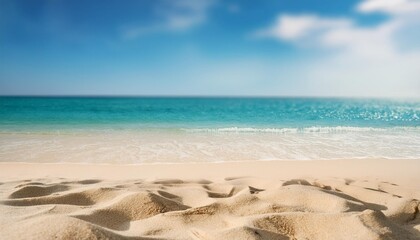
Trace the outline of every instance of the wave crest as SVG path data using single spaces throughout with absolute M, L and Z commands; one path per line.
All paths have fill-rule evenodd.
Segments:
M 347 132 L 374 132 L 397 131 L 419 131 L 420 129 L 419 127 L 401 127 L 385 128 L 363 127 L 338 126 L 334 127 L 317 127 L 313 127 L 299 128 L 264 128 L 242 127 L 236 127 L 214 128 L 202 128 L 182 129 L 183 131 L 196 133 L 195 132 L 221 133 L 324 133 Z

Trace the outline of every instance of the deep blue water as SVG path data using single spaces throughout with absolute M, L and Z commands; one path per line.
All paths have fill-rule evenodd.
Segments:
M 420 101 L 415 101 L 364 99 L 334 99 L 312 98 L 185 98 L 152 97 L 128 98 L 84 97 L 0 97 L 0 131 L 32 130 L 36 129 L 43 130 L 98 128 L 123 129 L 193 129 L 207 128 L 211 129 L 222 128 L 279 128 L 338 127 L 338 126 L 383 128 L 398 127 L 420 127 Z

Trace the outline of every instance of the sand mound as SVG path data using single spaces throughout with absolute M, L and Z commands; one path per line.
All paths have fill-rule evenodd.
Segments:
M 79 215 L 75 217 L 112 229 L 119 230 L 124 230 L 128 229 L 130 222 L 150 217 L 159 214 L 172 211 L 184 210 L 189 208 L 177 202 L 160 196 L 153 193 L 143 192 L 138 193 L 130 194 L 114 201 L 108 206 L 96 209 L 85 215 Z
M 315 179 L 267 180 L 243 177 L 245 178 L 232 178 L 219 182 L 212 182 L 203 180 L 189 181 L 174 179 L 151 181 L 117 181 L 83 180 L 69 181 L 45 179 L 34 182 L 5 182 L 0 185 L 0 239 L 201 239 L 205 240 L 228 239 L 309 239 L 313 240 L 346 239 L 359 240 L 420 239 L 420 225 L 418 191 L 378 181 L 361 181 L 353 179 Z
M 117 194 L 113 189 L 105 188 L 99 188 L 95 189 L 79 192 L 74 192 L 66 193 L 62 195 L 48 196 L 40 197 L 24 198 L 20 199 L 6 200 L 0 202 L 5 205 L 16 206 L 46 205 L 47 204 L 57 204 L 78 205 L 85 206 L 92 205 L 98 202 L 112 197 Z
M 44 216 L 26 220 L 19 222 L 19 225 L 14 225 L 4 228 L 1 233 L 1 239 L 43 239 L 47 240 L 52 239 L 120 239 L 124 237 L 117 234 L 97 226 L 75 218 L 64 216 Z
M 24 186 L 10 194 L 9 198 L 13 199 L 18 198 L 38 197 L 41 196 L 49 195 L 53 193 L 61 191 L 65 191 L 69 189 L 69 187 L 64 185 L 45 186 L 38 186 L 26 185 L 28 186 Z
M 287 185 L 287 186 L 269 191 L 261 192 L 259 195 L 261 199 L 269 200 L 274 203 L 277 199 L 281 199 L 281 204 L 285 206 L 292 206 L 301 208 L 309 212 L 337 212 L 358 211 L 362 211 L 366 209 L 366 206 L 360 201 L 347 195 L 338 192 L 330 191 L 311 186 L 303 185 Z

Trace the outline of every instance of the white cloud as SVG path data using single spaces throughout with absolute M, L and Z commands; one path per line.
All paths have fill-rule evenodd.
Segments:
M 130 27 L 124 30 L 123 37 L 126 39 L 133 39 L 145 35 L 163 32 L 172 32 L 185 31 L 206 22 L 208 11 L 214 4 L 216 0 L 203 0 L 199 1 L 195 0 L 161 0 L 156 2 L 156 14 L 158 19 L 156 23 L 152 23 L 148 25 Z
M 391 22 L 374 27 L 368 28 L 361 27 L 333 28 L 326 32 L 319 38 L 324 47 L 335 47 L 352 54 L 353 55 L 357 55 L 365 57 L 375 58 L 392 57 L 395 55 L 395 43 L 393 39 L 393 36 L 400 26 L 397 22 Z
M 332 48 L 346 50 L 363 55 L 368 55 L 372 56 L 377 55 L 382 57 L 384 53 L 392 53 L 394 48 L 393 35 L 400 28 L 401 22 L 393 20 L 374 27 L 362 27 L 357 25 L 352 19 L 338 18 L 325 18 L 315 15 L 280 15 L 275 24 L 267 29 L 257 32 L 257 36 L 262 37 L 269 37 L 276 38 L 280 40 L 295 43 L 299 45 L 312 46 L 324 48 Z
M 389 96 L 403 96 L 420 97 L 420 47 L 418 43 L 407 48 L 404 44 L 404 33 L 413 32 L 420 34 L 419 24 L 420 20 L 420 1 L 408 0 L 365 0 L 356 6 L 356 11 L 361 14 L 368 14 L 374 12 L 380 12 L 388 15 L 388 19 L 374 26 L 363 26 L 357 23 L 356 19 L 348 18 L 327 18 L 317 15 L 299 15 L 281 14 L 274 25 L 257 32 L 257 36 L 273 38 L 286 42 L 290 42 L 298 47 L 305 46 L 328 51 L 315 60 L 306 60 L 302 67 L 303 76 L 312 87 L 315 95 Z
M 292 41 L 307 37 L 314 34 L 319 34 L 329 29 L 334 28 L 340 28 L 349 26 L 352 23 L 346 19 L 335 19 L 321 18 L 315 15 L 301 15 L 297 16 L 291 15 L 280 15 L 277 20 L 273 27 L 263 30 L 258 32 L 257 35 L 261 37 L 276 37 L 285 40 L 290 40 Z
M 382 12 L 392 14 L 401 14 L 414 13 L 419 11 L 420 9 L 420 1 L 416 0 L 365 0 L 358 5 L 356 9 L 360 12 L 368 13 L 375 12 Z

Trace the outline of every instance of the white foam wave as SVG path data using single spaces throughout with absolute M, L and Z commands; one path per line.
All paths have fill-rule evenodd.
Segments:
M 190 132 L 197 132 L 220 133 L 281 133 L 321 133 L 358 132 L 374 132 L 397 131 L 420 131 L 420 127 L 401 127 L 385 128 L 363 127 L 337 126 L 335 127 L 318 127 L 296 128 L 264 128 L 242 127 L 237 127 L 215 128 L 206 128 L 182 129 L 183 131 Z
M 246 160 L 304 160 L 374 158 L 401 159 L 420 159 L 420 127 L 402 128 L 365 128 L 345 127 L 323 128 L 315 127 L 301 129 L 295 128 L 232 128 L 199 129 L 198 131 L 209 131 L 217 133 L 180 134 L 171 132 L 151 132 L 133 131 L 108 133 L 101 132 L 69 135 L 9 134 L 5 133 L 0 135 L 0 162 L 20 161 L 25 162 L 52 162 L 61 161 L 66 162 L 117 163 L 189 162 L 241 161 Z M 342 131 L 358 131 L 350 134 Z M 299 131 L 309 131 L 300 135 Z M 320 133 L 335 131 L 338 133 Z M 242 132 L 252 132 L 249 134 L 242 134 Z M 189 129 L 195 131 L 198 129 Z

